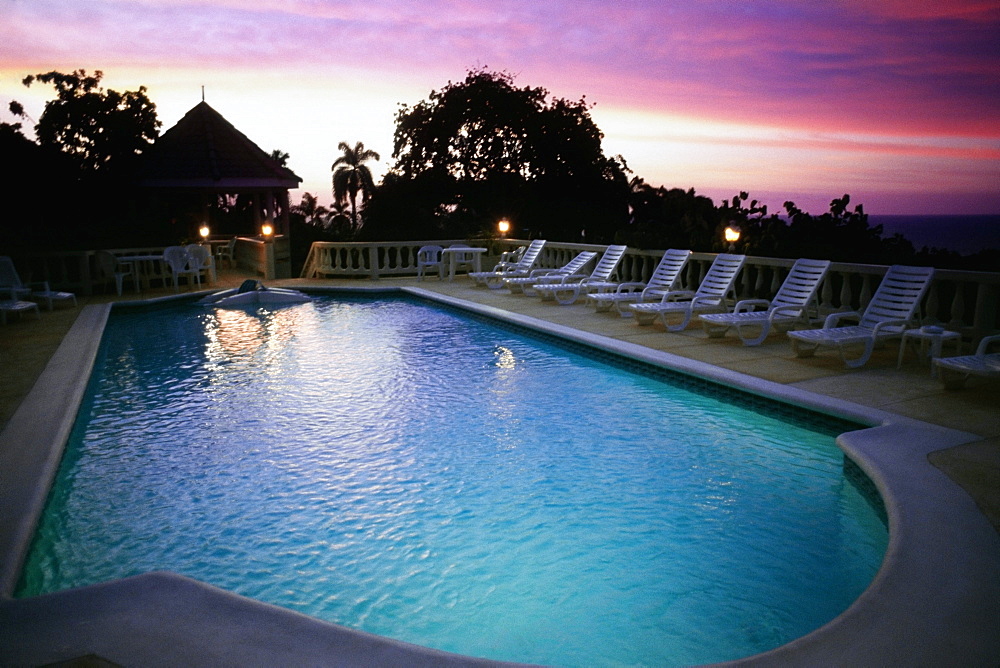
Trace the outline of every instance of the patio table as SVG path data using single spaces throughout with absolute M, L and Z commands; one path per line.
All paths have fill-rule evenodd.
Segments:
M 149 280 L 152 273 L 152 263 L 157 261 L 162 262 L 164 255 L 160 254 L 127 255 L 116 257 L 119 263 L 131 265 L 133 273 L 135 277 L 136 293 L 140 292 L 140 283 L 143 290 L 149 288 Z
M 457 265 L 461 263 L 473 263 L 473 271 L 478 272 L 482 271 L 481 266 L 481 256 L 489 249 L 482 247 L 461 247 L 451 247 L 443 249 L 442 254 L 447 254 L 449 257 L 449 281 L 453 281 L 455 276 Z

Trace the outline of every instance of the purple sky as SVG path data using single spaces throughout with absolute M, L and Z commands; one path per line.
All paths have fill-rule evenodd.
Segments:
M 787 198 L 813 213 L 825 212 L 831 199 L 848 192 L 871 213 L 1000 213 L 1000 2 L 969 0 L 652 0 L 612 2 L 591 0 L 400 1 L 264 0 L 1 0 L 0 7 L 0 120 L 14 120 L 5 110 L 10 99 L 19 99 L 36 119 L 52 89 L 19 84 L 24 75 L 49 71 L 104 70 L 106 87 L 125 91 L 146 85 L 167 129 L 200 100 L 204 84 L 207 101 L 266 151 L 278 148 L 291 154 L 290 165 L 304 180 L 303 189 L 330 200 L 330 170 L 339 141 L 363 142 L 383 157 L 373 170 L 379 178 L 391 162 L 394 117 L 399 103 L 413 104 L 477 66 L 510 72 L 521 86 L 542 86 L 557 96 L 590 101 L 608 155 L 622 154 L 633 171 L 651 184 L 694 189 L 719 201 L 745 189 L 777 209 Z

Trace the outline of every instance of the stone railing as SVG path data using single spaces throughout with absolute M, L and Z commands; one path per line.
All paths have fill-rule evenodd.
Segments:
M 83 296 L 90 295 L 113 286 L 113 279 L 103 275 L 97 260 L 97 251 L 57 251 L 41 253 L 15 254 L 13 259 L 23 281 L 48 281 L 53 288 L 70 291 Z M 234 254 L 235 264 L 240 270 L 251 272 L 266 279 L 291 278 L 290 244 L 287 237 L 278 236 L 267 242 L 259 238 L 238 237 Z M 154 262 L 145 268 L 144 280 L 154 282 L 170 280 L 171 274 L 163 262 Z M 116 256 L 145 255 L 159 255 L 163 253 L 165 246 L 107 249 Z
M 527 244 L 522 240 L 429 240 L 431 241 L 360 243 L 318 242 L 313 244 L 301 274 L 307 278 L 323 277 L 416 275 L 416 251 L 423 245 L 433 244 L 445 247 L 454 243 L 467 243 L 474 246 L 486 246 L 492 250 L 483 261 L 484 268 L 490 267 L 500 252 Z M 1000 330 L 1000 273 L 950 270 L 938 270 L 922 306 L 922 324 L 940 324 L 962 333 L 965 338 L 974 342 L 983 336 Z M 885 266 L 834 262 L 819 292 L 821 314 L 865 309 L 887 268 Z M 771 298 L 779 288 L 794 260 L 749 256 L 739 280 L 738 298 Z M 618 270 L 618 279 L 625 281 L 645 281 L 650 276 L 662 257 L 663 250 L 628 249 Z M 607 246 L 587 244 L 547 242 L 536 266 L 553 269 L 564 264 L 580 251 L 588 250 L 602 252 Z M 685 287 L 693 289 L 699 284 L 715 257 L 713 253 L 694 253 L 686 269 L 684 280 Z

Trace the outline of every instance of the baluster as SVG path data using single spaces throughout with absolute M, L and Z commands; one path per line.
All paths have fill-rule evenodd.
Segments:
M 823 283 L 821 290 L 821 298 L 822 302 L 820 306 L 822 312 L 831 312 L 836 310 L 832 301 L 833 299 L 833 279 L 834 275 L 831 271 Z M 847 280 L 846 275 L 841 275 L 843 280 Z
M 872 286 L 871 276 L 866 273 L 863 277 L 861 291 L 859 295 L 858 306 L 858 311 L 864 311 L 871 299 L 873 293 Z
M 965 306 L 964 303 L 964 284 L 957 281 L 955 283 L 955 295 L 951 305 L 950 319 L 948 321 L 948 328 L 954 330 L 959 331 L 964 327 L 963 319 Z
M 782 275 L 783 273 L 779 267 L 774 267 L 772 270 L 772 279 L 768 297 L 769 299 L 774 297 L 780 288 L 782 283 Z
M 930 286 L 924 305 L 924 314 L 920 324 L 936 324 L 940 322 L 939 316 L 940 304 L 940 296 L 939 281 L 933 281 Z

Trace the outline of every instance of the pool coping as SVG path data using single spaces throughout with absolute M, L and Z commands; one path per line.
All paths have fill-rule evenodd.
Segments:
M 0 435 L 0 593 L 0 654 L 18 663 L 42 664 L 92 654 L 123 664 L 162 665 L 237 665 L 281 663 L 364 665 L 504 665 L 498 662 L 454 655 L 356 631 L 253 600 L 171 573 L 151 573 L 93 586 L 26 599 L 10 598 L 87 384 L 111 305 L 86 306 L 37 382 Z M 891 532 L 885 559 L 873 582 L 848 610 L 818 630 L 768 652 L 735 661 L 728 665 L 845 664 L 944 664 L 959 658 L 966 664 L 994 664 L 1000 656 L 1000 639 L 995 631 L 1000 615 L 1000 537 L 964 490 L 926 460 L 930 452 L 981 439 L 977 436 L 771 382 L 626 342 L 417 288 L 397 287 L 308 288 L 312 292 L 408 294 L 685 374 L 872 427 L 840 435 L 838 445 L 875 482 L 886 507 Z M 140 306 L 175 299 L 163 298 L 129 305 Z

